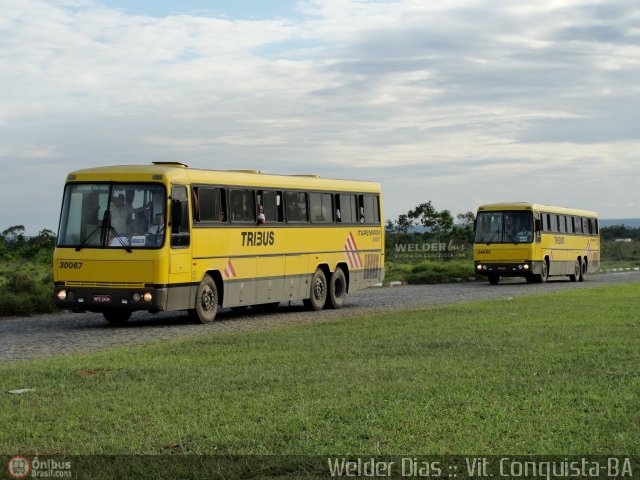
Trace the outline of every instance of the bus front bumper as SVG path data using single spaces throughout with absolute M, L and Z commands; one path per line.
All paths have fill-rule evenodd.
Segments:
M 61 285 L 56 285 L 53 292 L 55 304 L 60 308 L 81 311 L 101 312 L 115 310 L 125 310 L 132 311 L 137 310 L 162 311 L 166 309 L 167 299 L 167 288 L 158 288 L 154 287 L 139 289 L 89 287 L 72 287 Z
M 475 266 L 474 270 L 477 275 L 489 276 L 490 275 L 497 275 L 505 277 L 525 277 L 534 274 L 540 274 L 542 270 L 542 262 L 529 261 L 523 262 L 487 262 L 475 261 Z

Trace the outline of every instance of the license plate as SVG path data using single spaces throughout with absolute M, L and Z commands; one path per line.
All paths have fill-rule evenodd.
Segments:
M 93 301 L 96 303 L 106 303 L 111 301 L 111 296 L 109 295 L 94 295 L 93 297 Z

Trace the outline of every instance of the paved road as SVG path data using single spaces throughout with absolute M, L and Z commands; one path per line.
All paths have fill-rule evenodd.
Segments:
M 239 332 L 258 329 L 265 329 L 280 325 L 302 324 L 319 320 L 393 310 L 418 308 L 430 305 L 509 297 L 596 287 L 608 284 L 640 281 L 640 272 L 591 275 L 585 283 L 573 283 L 563 279 L 552 281 L 546 284 L 527 284 L 522 280 L 516 279 L 491 286 L 486 282 L 434 285 L 374 288 L 348 296 L 346 308 L 335 311 L 309 312 L 304 309 L 301 302 L 284 304 L 272 313 L 256 313 L 250 309 L 240 314 L 225 309 L 219 313 L 218 321 L 209 325 L 193 325 L 188 323 L 186 312 L 174 312 L 158 314 L 136 313 L 126 326 L 118 327 L 108 324 L 100 314 L 87 313 L 77 314 L 64 312 L 56 314 L 27 317 L 0 318 L 0 363 L 80 352 L 104 350 L 115 346 L 132 345 L 172 338 L 188 337 L 223 332 Z

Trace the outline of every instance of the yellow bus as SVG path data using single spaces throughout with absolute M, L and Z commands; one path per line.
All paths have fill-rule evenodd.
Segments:
M 242 309 L 248 306 L 276 306 L 279 302 L 301 300 L 312 310 L 343 307 L 345 295 L 379 283 L 384 278 L 384 234 L 380 183 L 324 179 L 314 175 L 270 175 L 255 171 L 220 171 L 193 169 L 179 163 L 155 162 L 145 166 L 113 166 L 78 170 L 68 175 L 63 197 L 57 244 L 54 254 L 54 295 L 57 306 L 76 311 L 101 312 L 110 323 L 125 324 L 133 311 L 144 310 L 152 312 L 186 310 L 194 321 L 204 323 L 213 322 L 220 307 Z
M 490 284 L 497 284 L 501 277 L 523 277 L 529 282 L 546 282 L 550 276 L 568 276 L 571 281 L 583 281 L 587 275 L 600 267 L 600 245 L 598 219 L 596 212 L 528 203 L 500 203 L 479 206 L 475 223 L 474 261 L 476 274 L 487 276 Z

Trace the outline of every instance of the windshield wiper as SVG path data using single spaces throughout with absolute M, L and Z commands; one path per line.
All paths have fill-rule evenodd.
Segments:
M 105 227 L 102 232 L 103 238 L 103 245 L 106 245 L 107 235 L 108 233 L 112 233 L 118 240 L 128 253 L 132 253 L 132 249 L 126 244 L 122 237 L 117 231 L 111 224 L 111 214 L 108 210 L 105 214 L 105 218 L 103 224 Z
M 105 211 L 105 213 L 103 217 L 102 223 L 94 228 L 76 248 L 75 250 L 78 251 L 85 247 L 90 240 L 99 230 L 103 230 L 108 213 L 108 211 Z M 102 240 L 103 235 L 101 235 L 101 245 L 105 244 Z
M 132 253 L 132 250 L 129 245 L 127 245 L 120 234 L 117 231 L 110 223 L 107 227 L 109 232 L 113 233 L 114 237 L 116 237 L 118 240 L 128 253 Z

